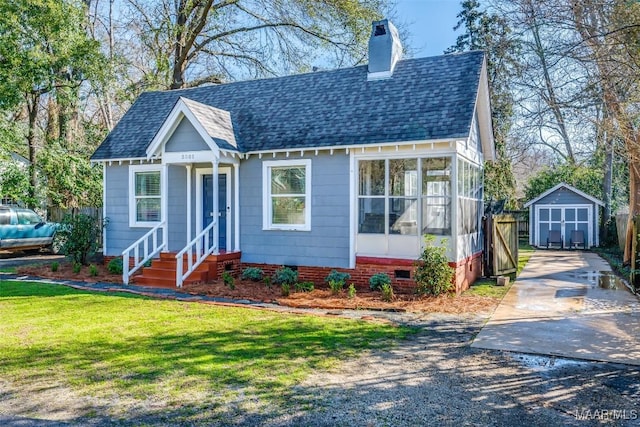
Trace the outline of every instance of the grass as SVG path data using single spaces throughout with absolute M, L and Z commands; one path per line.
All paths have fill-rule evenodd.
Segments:
M 497 279 L 486 278 L 479 280 L 472 285 L 465 293 L 466 294 L 499 299 L 502 299 L 509 289 L 512 283 L 521 272 L 531 257 L 535 249 L 526 242 L 521 240 L 519 243 L 518 254 L 518 267 L 516 272 L 509 275 L 510 280 L 508 286 L 497 286 Z
M 0 267 L 0 272 L 3 273 L 8 273 L 13 274 L 17 273 L 17 268 L 15 267 L 2 267 L 1 269 Z
M 412 333 L 411 329 L 388 325 L 321 317 L 292 315 L 258 310 L 149 299 L 126 294 L 104 294 L 81 291 L 61 286 L 12 281 L 0 281 L 0 377 L 13 383 L 55 383 L 70 387 L 80 394 L 102 397 L 115 395 L 135 400 L 163 400 L 180 407 L 191 401 L 196 408 L 211 408 L 221 404 L 215 400 L 222 396 L 237 393 L 239 388 L 250 390 L 263 400 L 270 401 L 287 398 L 287 389 L 303 380 L 313 371 L 333 368 L 346 358 L 357 356 L 367 349 L 385 346 Z

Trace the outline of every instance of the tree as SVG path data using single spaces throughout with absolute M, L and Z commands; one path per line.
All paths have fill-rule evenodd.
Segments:
M 629 166 L 629 220 L 624 258 L 627 263 L 631 257 L 631 244 L 634 237 L 632 224 L 633 216 L 640 214 L 640 112 L 637 107 L 640 91 L 640 3 L 617 0 L 608 1 L 589 0 L 585 1 L 571 1 L 570 5 L 576 28 L 580 35 L 582 43 L 588 48 L 586 55 L 593 65 L 597 78 L 597 83 L 609 118 L 607 122 L 609 131 L 614 132 L 624 143 Z
M 65 103 L 69 104 L 71 98 L 70 91 L 78 88 L 91 72 L 99 67 L 99 55 L 97 43 L 87 37 L 83 29 L 84 11 L 82 4 L 74 0 L 14 0 L 0 4 L 0 36 L 3 41 L 0 45 L 0 109 L 11 110 L 18 108 L 26 108 L 27 126 L 25 138 L 28 149 L 29 171 L 29 204 L 34 202 L 36 189 L 37 151 L 40 145 L 37 125 L 43 97 L 57 95 L 66 102 L 60 102 L 64 107 L 58 119 L 60 133 L 65 136 L 69 119 Z
M 175 89 L 244 78 L 287 74 L 293 71 L 309 69 L 312 60 L 322 55 L 333 64 L 358 63 L 366 57 L 366 44 L 369 34 L 371 20 L 381 18 L 387 0 L 326 0 L 321 2 L 304 0 L 283 0 L 275 2 L 270 0 L 127 0 L 127 17 L 141 44 L 138 53 L 142 59 L 139 85 L 146 88 L 150 87 Z
M 474 50 L 484 50 L 487 55 L 487 62 L 492 110 L 492 118 L 495 137 L 496 153 L 497 159 L 493 162 L 487 164 L 485 171 L 485 198 L 489 200 L 507 200 L 508 207 L 515 207 L 515 182 L 506 148 L 507 140 L 512 125 L 513 107 L 513 99 L 510 89 L 510 83 L 513 77 L 519 73 L 517 57 L 519 48 L 519 41 L 513 37 L 511 30 L 504 19 L 499 16 L 480 9 L 480 3 L 476 0 L 465 0 L 461 3 L 462 11 L 457 15 L 459 20 L 453 30 L 464 29 L 463 33 L 458 37 L 455 45 L 448 49 L 446 53 Z
M 596 198 L 602 198 L 602 189 L 601 184 L 603 176 L 602 170 L 598 168 L 568 164 L 563 164 L 557 166 L 544 168 L 529 180 L 525 189 L 525 196 L 526 200 L 531 200 L 560 183 L 566 183 Z

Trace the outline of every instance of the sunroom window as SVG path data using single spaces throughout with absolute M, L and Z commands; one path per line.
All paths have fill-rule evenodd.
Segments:
M 375 160 L 360 160 L 358 167 L 359 190 L 358 195 L 358 232 L 364 234 L 395 234 L 416 236 L 423 233 L 446 235 L 451 234 L 451 160 L 448 156 L 436 158 L 422 158 Z
M 451 235 L 451 159 L 447 157 L 438 158 L 422 159 L 422 234 L 447 235 Z
M 478 166 L 458 158 L 458 225 L 459 235 L 472 234 L 479 231 L 482 212 L 483 186 L 482 171 Z

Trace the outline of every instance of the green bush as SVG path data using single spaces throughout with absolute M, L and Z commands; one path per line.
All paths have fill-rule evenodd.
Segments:
M 243 280 L 248 280 L 256 282 L 263 280 L 263 273 L 262 269 L 255 267 L 249 267 L 245 269 L 244 269 L 242 273 L 241 278 Z
M 234 290 L 235 288 L 235 280 L 233 276 L 228 272 L 223 272 L 222 274 L 222 278 L 225 285 L 229 287 L 229 289 Z
M 272 279 L 274 283 L 279 284 L 286 284 L 290 286 L 295 284 L 298 280 L 298 272 L 293 270 L 288 267 L 282 267 L 276 271 Z
M 98 269 L 96 265 L 92 264 L 89 267 L 89 274 L 94 277 L 98 276 Z
M 389 285 L 391 284 L 391 280 L 389 276 L 387 274 L 383 273 L 375 273 L 369 280 L 370 289 L 373 290 L 381 290 L 383 285 L 385 284 Z
M 82 266 L 82 264 L 77 262 L 74 262 L 72 266 L 72 270 L 74 274 L 76 274 L 80 273 Z
M 290 284 L 286 283 L 282 283 L 281 286 L 281 293 L 283 297 L 288 297 L 290 294 Z
M 263 282 L 267 288 L 271 289 L 272 285 L 272 281 L 271 277 L 267 276 L 266 275 L 263 279 Z
M 383 301 L 390 302 L 394 299 L 394 294 L 393 289 L 391 284 L 390 284 L 385 283 L 381 285 L 381 291 L 382 295 L 381 298 Z
M 435 237 L 431 235 L 425 235 L 425 246 L 421 255 L 415 264 L 414 276 L 417 286 L 417 293 L 421 295 L 432 295 L 436 296 L 449 291 L 453 286 L 452 281 L 454 270 L 449 264 L 446 254 L 446 240 L 443 240 L 441 246 L 435 246 Z
M 112 274 L 122 274 L 123 272 L 123 262 L 122 258 L 118 257 L 119 258 L 114 258 L 108 263 L 107 267 L 108 271 Z
M 344 286 L 344 282 L 342 281 L 337 281 L 333 280 L 328 282 L 328 284 L 332 294 L 335 295 L 339 294 L 342 290 Z
M 339 272 L 338 271 L 334 269 L 329 273 L 325 279 L 325 283 L 329 283 L 332 281 L 338 282 L 342 282 L 344 285 L 351 277 L 349 273 Z
M 88 257 L 94 254 L 98 247 L 98 237 L 103 226 L 96 218 L 85 214 L 69 215 L 69 214 L 64 217 L 56 234 L 56 238 L 60 244 L 61 252 L 67 256 L 71 257 L 72 261 L 83 265 L 87 265 Z
M 296 292 L 310 292 L 314 290 L 314 283 L 309 281 L 310 282 L 306 282 L 296 283 L 294 287 Z
M 57 262 L 53 262 L 51 265 L 51 271 L 54 272 L 58 271 L 59 267 L 59 263 Z
M 347 292 L 347 296 L 349 299 L 353 299 L 355 297 L 356 293 L 356 289 L 353 283 L 351 283 L 348 288 Z

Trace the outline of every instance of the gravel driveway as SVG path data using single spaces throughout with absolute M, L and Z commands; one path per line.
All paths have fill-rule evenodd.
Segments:
M 488 316 L 465 317 L 446 315 L 429 315 L 393 314 L 394 318 L 420 328 L 420 332 L 395 347 L 366 354 L 345 363 L 329 373 L 317 373 L 295 388 L 293 395 L 280 405 L 264 405 L 247 390 L 238 390 L 237 397 L 216 408 L 187 417 L 166 411 L 156 405 L 132 405 L 118 421 L 104 417 L 111 405 L 127 405 L 116 397 L 111 401 L 92 402 L 84 396 L 81 402 L 50 389 L 42 400 L 41 417 L 51 419 L 47 414 L 61 410 L 63 422 L 44 422 L 40 419 L 18 417 L 21 405 L 36 406 L 39 398 L 37 394 L 18 393 L 0 380 L 0 424 L 13 426 L 104 425 L 176 425 L 355 426 L 407 426 L 430 425 L 473 426 L 593 426 L 609 425 L 640 426 L 640 367 L 540 357 L 471 348 L 469 344 Z

